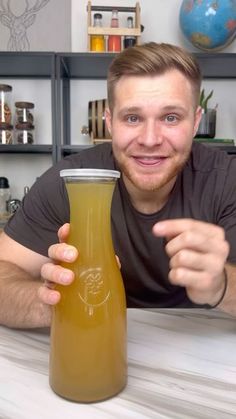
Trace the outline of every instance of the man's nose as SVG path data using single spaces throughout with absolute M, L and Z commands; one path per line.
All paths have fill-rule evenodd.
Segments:
M 150 147 L 152 146 L 161 144 L 163 141 L 163 137 L 161 128 L 157 122 L 158 121 L 148 121 L 144 124 L 140 138 L 140 142 L 145 145 Z

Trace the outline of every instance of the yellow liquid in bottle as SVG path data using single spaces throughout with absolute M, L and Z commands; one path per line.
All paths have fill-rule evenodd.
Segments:
M 55 392 L 64 397 L 75 401 L 90 402 L 106 399 L 118 393 L 126 384 L 127 365 L 126 352 L 126 306 L 125 293 L 121 276 L 114 253 L 110 230 L 110 204 L 115 182 L 109 182 L 101 184 L 90 184 L 86 183 L 67 184 L 71 210 L 71 230 L 69 241 L 79 249 L 79 256 L 77 262 L 66 266 L 74 270 L 76 279 L 71 286 L 58 286 L 61 296 L 61 301 L 55 306 L 51 330 L 50 379 L 51 386 Z
M 102 52 L 106 51 L 105 50 L 105 40 L 103 35 L 96 35 L 91 36 L 91 51 Z

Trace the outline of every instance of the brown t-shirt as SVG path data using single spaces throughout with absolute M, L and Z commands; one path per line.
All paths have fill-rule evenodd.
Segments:
M 172 286 L 168 280 L 169 261 L 164 249 L 166 240 L 152 236 L 152 227 L 157 221 L 176 218 L 193 218 L 216 224 L 223 227 L 230 245 L 229 261 L 236 264 L 236 158 L 218 150 L 194 143 L 190 157 L 183 170 L 179 175 L 168 201 L 164 207 L 155 214 L 147 215 L 139 213 L 132 205 L 122 179 L 117 182 L 112 203 L 112 232 L 115 250 L 120 259 L 123 279 L 126 291 L 128 307 L 197 307 L 188 299 L 184 287 Z M 48 246 L 58 241 L 57 234 L 58 228 L 64 223 L 69 221 L 69 204 L 63 181 L 58 174 L 60 170 L 68 168 L 94 168 L 117 169 L 110 144 L 104 144 L 81 151 L 66 158 L 50 169 L 35 183 L 24 199 L 22 206 L 10 220 L 5 228 L 5 232 L 16 241 L 40 254 L 47 255 Z

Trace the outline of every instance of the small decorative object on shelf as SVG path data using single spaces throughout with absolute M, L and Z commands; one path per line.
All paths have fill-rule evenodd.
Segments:
M 211 52 L 221 50 L 229 45 L 234 40 L 236 33 L 236 0 L 219 0 L 215 1 L 203 0 L 199 1 L 187 0 L 183 0 L 181 5 L 179 17 L 180 27 L 185 37 L 196 47 L 202 50 Z
M 196 136 L 197 137 L 206 137 L 213 138 L 215 137 L 216 127 L 216 116 L 217 106 L 214 108 L 208 108 L 208 102 L 212 96 L 213 94 L 213 89 L 206 97 L 205 92 L 203 88 L 200 95 L 200 103 L 199 103 L 202 109 L 202 115 L 201 119 Z
M 140 22 L 140 7 L 139 3 L 136 3 L 135 7 L 115 6 L 92 6 L 90 1 L 88 1 L 87 8 L 88 16 L 87 21 L 88 47 L 88 51 L 93 52 L 103 52 L 96 50 L 92 49 L 92 37 L 100 35 L 104 36 L 107 46 L 106 51 L 111 52 L 119 52 L 123 47 L 125 38 L 135 38 L 135 43 L 140 44 L 141 33 L 144 29 Z M 98 25 L 92 24 L 92 15 L 93 11 L 94 13 L 93 19 L 96 14 L 101 14 L 101 12 L 107 12 L 111 13 L 111 27 L 102 27 L 102 25 Z M 126 13 L 128 14 L 133 13 L 135 17 L 131 19 L 134 21 L 133 27 L 129 26 L 131 23 L 130 21 L 127 28 L 119 27 L 119 20 L 118 22 L 119 13 Z
M 90 47 L 91 51 L 99 52 L 103 52 L 106 50 L 105 43 L 105 39 L 104 35 L 94 35 L 92 36 L 91 37 L 91 43 Z M 102 26 L 102 14 L 100 13 L 95 13 L 94 16 L 94 25 L 92 25 L 96 28 L 101 28 Z
M 101 99 L 99 100 L 89 101 L 88 106 L 88 129 L 91 139 L 91 140 L 94 144 L 106 141 L 110 141 L 111 139 L 110 133 L 107 129 L 105 121 L 105 110 L 108 106 L 108 104 L 107 99 Z
M 108 52 L 120 52 L 121 50 L 121 36 L 119 35 L 109 35 L 108 38 Z M 112 11 L 111 24 L 111 28 L 118 28 L 119 26 L 118 10 L 114 10 Z

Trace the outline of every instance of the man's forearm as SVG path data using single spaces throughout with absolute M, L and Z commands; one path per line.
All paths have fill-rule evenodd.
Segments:
M 226 264 L 225 269 L 226 269 L 227 279 L 227 287 L 224 298 L 218 307 L 220 310 L 225 312 L 234 316 L 236 316 L 236 265 Z
M 17 266 L 11 263 L 3 261 L 0 261 L 0 324 L 10 327 L 19 328 L 49 327 L 51 323 L 51 307 L 44 304 L 39 300 L 37 293 L 40 283 L 40 279 L 37 280 L 21 269 Z

